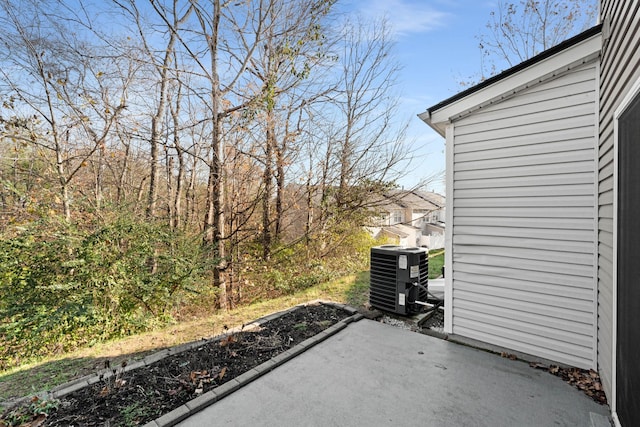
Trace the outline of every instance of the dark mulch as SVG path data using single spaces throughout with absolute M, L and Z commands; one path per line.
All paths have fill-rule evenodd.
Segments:
M 127 426 L 142 425 L 168 412 L 255 367 L 349 316 L 344 310 L 329 305 L 312 305 L 302 307 L 264 324 L 255 330 L 238 332 L 222 339 L 163 359 L 151 365 L 120 374 L 122 367 L 109 367 L 116 373 L 109 378 L 70 394 L 61 399 L 57 410 L 53 411 L 46 417 L 40 417 L 43 426 Z

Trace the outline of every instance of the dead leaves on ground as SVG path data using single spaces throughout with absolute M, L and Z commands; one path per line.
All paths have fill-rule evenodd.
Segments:
M 223 338 L 220 342 L 220 346 L 223 347 L 229 346 L 229 345 L 237 342 L 237 339 L 235 335 L 231 334 Z
M 546 365 L 539 363 L 533 362 L 529 365 L 536 369 L 544 370 L 552 374 L 561 378 L 571 385 L 581 390 L 595 401 L 601 404 L 608 404 L 599 375 L 596 371 L 576 368 L 563 368 L 556 365 Z
M 8 420 L 0 419 L 0 427 L 6 427 L 18 425 L 21 427 L 39 427 L 44 424 L 49 414 L 58 407 L 59 401 L 55 399 L 41 399 L 37 396 L 33 396 L 30 401 L 30 406 L 20 408 L 15 412 L 11 411 L 14 416 L 14 421 Z M 20 422 L 22 424 L 16 424 L 16 421 Z
M 47 416 L 48 415 L 42 414 L 38 414 L 34 419 L 30 421 L 24 422 L 19 426 L 22 427 L 39 427 L 43 425 L 46 420 Z M 0 420 L 0 427 L 8 427 L 12 425 L 13 424 L 9 424 L 2 420 Z
M 596 371 L 576 368 L 565 368 L 555 365 L 547 365 L 537 362 L 532 362 L 528 365 L 535 369 L 546 371 L 553 375 L 560 377 L 566 382 L 582 391 L 595 401 L 601 404 L 607 404 L 607 400 L 599 375 Z M 517 355 L 505 352 L 500 352 L 501 357 L 507 358 L 511 360 L 517 360 Z
M 179 379 L 180 386 L 177 388 L 168 390 L 167 393 L 171 396 L 178 394 L 181 391 L 185 389 L 192 390 L 195 395 L 201 395 L 204 391 L 204 386 L 215 381 L 218 382 L 222 380 L 225 376 L 227 371 L 227 367 L 223 367 L 221 368 L 217 367 L 212 371 L 205 370 L 197 371 L 191 371 L 189 374 L 189 380 Z
M 116 378 L 114 382 L 113 383 L 113 390 L 115 390 L 124 387 L 127 383 L 127 381 L 121 378 Z M 112 391 L 111 384 L 111 382 L 103 387 L 99 393 L 99 397 L 105 397 Z
M 510 359 L 511 360 L 517 360 L 517 356 L 514 354 L 509 353 L 505 352 L 502 352 L 500 353 L 501 357 Z

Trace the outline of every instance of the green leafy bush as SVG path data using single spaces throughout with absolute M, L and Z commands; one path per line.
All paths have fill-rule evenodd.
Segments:
M 57 353 L 95 342 L 140 331 L 170 319 L 169 309 L 179 293 L 189 290 L 197 283 L 202 272 L 199 241 L 191 241 L 187 236 L 170 231 L 167 227 L 150 222 L 140 221 L 124 216 L 102 226 L 90 233 L 82 233 L 72 227 L 52 221 L 41 221 L 20 229 L 17 234 L 0 240 L 0 370 L 34 357 Z
M 330 237 L 331 247 L 326 243 L 316 241 L 309 244 L 302 242 L 292 245 L 284 245 L 278 248 L 274 248 L 272 258 L 266 261 L 260 259 L 260 247 L 256 247 L 253 254 L 247 254 L 244 259 L 245 268 L 242 273 L 243 277 L 247 279 L 251 286 L 245 288 L 243 293 L 245 301 L 251 301 L 267 299 L 292 293 L 318 285 L 344 275 L 368 269 L 370 248 L 378 243 L 365 231 L 358 227 L 346 227 L 340 230 L 341 236 Z

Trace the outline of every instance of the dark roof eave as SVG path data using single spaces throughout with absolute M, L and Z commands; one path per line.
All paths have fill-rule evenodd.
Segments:
M 427 109 L 429 115 L 442 108 L 474 93 L 503 79 L 529 67 L 566 49 L 587 39 L 600 33 L 602 29 L 602 24 L 599 24 L 583 32 L 562 42 L 555 46 L 496 75 L 491 77 L 472 87 L 456 94 L 453 96 Z

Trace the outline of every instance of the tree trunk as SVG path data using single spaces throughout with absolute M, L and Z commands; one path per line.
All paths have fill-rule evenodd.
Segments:
M 180 105 L 181 95 L 180 88 L 178 90 L 178 97 L 176 103 L 176 108 L 171 108 L 171 115 L 173 119 L 173 125 L 174 131 L 173 144 L 176 149 L 176 155 L 178 158 L 178 174 L 176 177 L 176 187 L 173 199 L 173 215 L 171 218 L 171 228 L 174 230 L 178 230 L 182 221 L 182 196 L 184 185 L 185 170 L 184 159 L 184 151 L 180 142 L 180 135 L 178 131 L 180 127 Z
M 211 252 L 212 256 L 216 263 L 213 273 L 213 286 L 218 289 L 218 300 L 219 308 L 224 309 L 228 308 L 227 295 L 225 242 L 225 223 L 223 207 L 224 198 L 222 182 L 224 147 L 222 139 L 221 113 L 222 103 L 220 92 L 220 81 L 218 71 L 218 58 L 219 28 L 221 16 L 220 0 L 213 0 L 213 19 L 211 23 L 211 35 L 209 39 L 209 50 L 211 65 L 210 69 L 211 86 L 210 101 L 212 112 L 212 131 L 211 154 L 207 192 L 207 205 L 204 224 L 204 242 Z
M 160 90 L 158 104 L 157 108 L 152 118 L 151 123 L 150 147 L 151 161 L 150 167 L 151 171 L 148 198 L 148 204 L 146 214 L 149 219 L 155 215 L 158 193 L 158 178 L 159 174 L 158 161 L 158 155 L 162 128 L 162 124 L 166 111 L 170 66 L 173 58 L 173 54 L 176 37 L 175 29 L 177 30 L 179 21 L 174 22 L 174 31 L 170 31 L 170 37 L 165 52 L 162 66 L 157 68 L 160 75 Z M 189 12 L 186 13 L 184 20 Z
M 278 242 L 281 238 L 283 218 L 284 213 L 285 169 L 284 150 L 280 147 L 276 147 L 276 212 L 274 238 Z
M 191 168 L 189 176 L 189 183 L 188 187 L 186 191 L 186 205 L 185 210 L 186 214 L 186 218 L 184 223 L 185 227 L 189 224 L 193 224 L 197 223 L 196 200 L 195 190 L 196 178 L 196 173 L 198 161 L 198 157 L 193 155 Z
M 117 204 L 120 204 L 125 201 L 126 197 L 126 192 L 124 187 L 127 174 L 127 171 L 129 162 L 130 144 L 125 144 L 125 149 L 123 161 L 122 166 L 118 179 L 117 190 L 117 197 L 116 195 Z
M 307 179 L 306 186 L 306 210 L 305 233 L 304 237 L 305 239 L 305 245 L 307 249 L 307 255 L 309 255 L 309 249 L 311 237 L 311 231 L 314 219 L 313 214 L 313 189 L 311 184 L 312 174 L 312 160 L 310 157 L 310 167 Z
M 97 212 L 101 212 L 103 197 L 103 180 L 104 158 L 104 149 L 100 147 L 98 154 L 98 158 L 97 165 L 95 173 L 95 204 Z
M 263 176 L 262 214 L 262 219 L 263 235 L 262 239 L 263 249 L 263 259 L 268 260 L 270 257 L 272 240 L 271 231 L 271 220 L 270 216 L 271 205 L 272 185 L 273 171 L 272 173 L 273 151 L 275 136 L 275 131 L 272 114 L 272 110 L 267 113 L 267 123 L 265 147 L 265 162 Z
M 176 230 L 180 228 L 182 222 L 183 212 L 182 214 L 183 183 L 185 176 L 184 153 L 181 149 L 177 149 L 178 164 L 178 168 L 176 180 L 176 185 L 173 204 L 174 205 L 173 212 L 174 213 L 173 220 L 171 225 L 174 230 Z
M 174 214 L 175 214 L 173 201 L 174 197 L 174 182 L 173 175 L 174 161 L 173 157 L 169 153 L 169 149 L 165 144 L 164 151 L 165 149 L 166 165 L 166 173 L 167 195 L 168 202 L 166 208 L 169 221 L 169 226 L 172 227 L 174 222 Z
M 155 215 L 157 194 L 158 168 L 158 153 L 159 137 L 158 112 L 153 119 L 152 117 L 150 147 L 150 171 L 149 190 L 147 198 L 147 205 L 146 214 L 147 218 L 151 218 Z
M 63 208 L 63 215 L 66 222 L 70 222 L 71 218 L 71 212 L 68 187 L 69 183 L 65 175 L 65 170 L 62 149 L 56 136 L 57 129 L 56 129 L 55 123 L 51 126 L 54 130 L 54 135 L 56 150 L 56 169 L 60 185 L 61 196 Z

